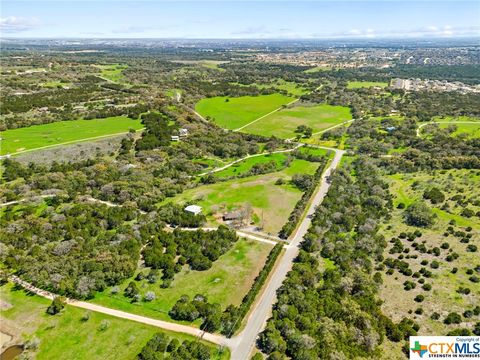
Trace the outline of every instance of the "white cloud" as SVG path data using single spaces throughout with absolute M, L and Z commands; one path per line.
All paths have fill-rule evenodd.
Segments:
M 0 17 L 0 31 L 7 32 L 19 32 L 28 30 L 32 29 L 36 27 L 40 24 L 39 19 L 32 17 L 27 18 L 27 17 L 8 16 L 6 17 Z

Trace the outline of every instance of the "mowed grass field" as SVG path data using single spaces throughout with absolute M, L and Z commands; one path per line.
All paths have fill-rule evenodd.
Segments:
M 428 291 L 423 290 L 419 279 L 401 274 L 396 270 L 391 276 L 382 271 L 383 283 L 380 294 L 383 301 L 382 310 L 397 322 L 403 317 L 410 317 L 421 325 L 419 335 L 445 335 L 449 331 L 459 327 L 471 328 L 479 317 L 474 317 L 469 319 L 462 317 L 462 325 L 445 325 L 443 320 L 449 312 L 456 312 L 461 314 L 466 310 L 471 310 L 480 303 L 480 284 L 470 281 L 467 272 L 479 264 L 478 252 L 467 252 L 467 245 L 475 245 L 480 247 L 480 219 L 475 215 L 469 218 L 460 215 L 464 208 L 468 208 L 476 212 L 480 211 L 480 206 L 474 204 L 480 197 L 477 190 L 480 179 L 480 172 L 476 170 L 451 170 L 428 173 L 422 172 L 410 174 L 395 174 L 387 177 L 391 193 L 395 195 L 393 217 L 381 230 L 388 244 L 384 256 L 396 259 L 400 254 L 388 254 L 392 246 L 389 242 L 392 237 L 398 237 L 401 232 L 412 232 L 418 229 L 422 236 L 410 242 L 406 239 L 400 239 L 403 245 L 409 252 L 403 254 L 403 261 L 407 262 L 414 273 L 424 267 L 433 273 L 432 278 L 424 278 L 425 282 L 432 285 L 432 289 Z M 446 197 L 445 203 L 435 205 L 426 200 L 436 217 L 435 224 L 429 228 L 419 228 L 406 225 L 403 221 L 403 209 L 397 209 L 398 203 L 403 203 L 407 206 L 416 201 L 422 199 L 423 192 L 432 187 L 438 187 Z M 459 237 L 452 235 L 444 236 L 451 221 L 455 221 L 454 230 L 472 234 L 468 244 L 461 242 Z M 428 250 L 438 246 L 441 255 L 436 256 L 432 253 L 416 251 L 412 246 L 414 242 L 425 245 Z M 416 283 L 416 287 L 409 291 L 403 290 L 403 283 L 408 280 Z M 456 292 L 459 287 L 469 288 L 472 292 L 466 296 Z M 447 254 L 458 253 L 458 258 L 450 262 L 446 260 Z M 420 303 L 414 301 L 415 295 L 425 295 L 425 300 Z M 456 200 L 452 200 L 452 196 L 460 196 L 461 201 L 469 200 L 466 204 L 459 204 Z M 440 313 L 440 319 L 436 321 L 429 317 L 435 312 Z M 433 260 L 440 262 L 436 270 L 430 266 Z M 408 313 L 421 307 L 424 314 Z M 440 246 L 445 242 L 449 244 L 449 249 L 444 249 Z M 455 275 L 451 271 L 455 267 L 459 269 Z M 418 258 L 411 258 L 414 254 Z M 427 264 L 420 263 L 427 260 Z
M 372 87 L 377 87 L 384 88 L 388 86 L 388 82 L 380 82 L 362 81 L 349 81 L 347 85 L 347 89 L 367 88 Z
M 269 95 L 232 97 L 220 97 L 206 98 L 199 101 L 195 106 L 195 110 L 203 116 L 209 118 L 218 125 L 223 128 L 233 130 L 241 127 L 256 119 L 273 111 L 283 105 L 287 104 L 295 99 L 291 97 L 278 94 L 273 94 Z
M 442 128 L 446 128 L 452 125 L 456 125 L 457 129 L 452 135 L 456 136 L 458 135 L 465 134 L 470 138 L 480 138 L 480 122 L 479 120 L 478 124 L 457 123 L 447 124 L 440 124 L 441 129 Z
M 239 305 L 253 283 L 255 278 L 261 270 L 268 255 L 273 246 L 269 244 L 247 239 L 239 239 L 229 251 L 214 262 L 211 268 L 205 271 L 192 271 L 185 266 L 181 273 L 176 274 L 174 280 L 169 288 L 160 288 L 160 281 L 152 285 L 145 280 L 136 282 L 142 295 L 149 291 L 153 291 L 156 295 L 156 299 L 150 302 L 132 303 L 130 299 L 123 296 L 123 291 L 134 278 L 124 282 L 120 287 L 119 294 L 111 295 L 111 287 L 98 294 L 92 301 L 105 306 L 126 311 L 169 321 L 174 321 L 169 317 L 168 312 L 182 295 L 186 294 L 192 298 L 197 294 L 206 295 L 209 301 L 219 303 L 224 310 L 230 304 Z M 146 268 L 140 268 L 139 271 L 147 272 Z M 198 320 L 195 325 L 199 326 Z
M 17 344 L 36 337 L 40 342 L 38 350 L 27 352 L 38 360 L 63 359 L 90 360 L 125 360 L 134 359 L 149 339 L 157 332 L 161 332 L 180 341 L 187 340 L 195 340 L 194 337 L 162 330 L 158 328 L 90 311 L 90 317 L 86 322 L 81 319 L 88 311 L 70 306 L 66 307 L 61 313 L 54 316 L 46 315 L 46 309 L 51 301 L 34 295 L 30 295 L 22 290 L 16 290 L 11 283 L 0 287 L 0 298 L 8 305 L 0 311 L 1 321 L 0 328 L 16 336 Z M 211 347 L 213 359 L 228 359 L 228 352 L 217 356 L 217 349 L 213 344 L 205 343 Z M 109 326 L 104 330 L 100 329 L 102 322 L 107 322 Z
M 95 65 L 95 67 L 99 68 L 101 71 L 101 77 L 102 77 L 113 82 L 121 82 L 124 80 L 124 76 L 122 72 L 124 70 L 128 68 L 128 65 L 114 64 L 110 64 L 112 65 Z
M 215 177 L 222 178 L 237 176 L 244 174 L 251 170 L 254 165 L 268 163 L 274 161 L 277 169 L 281 169 L 284 165 L 288 157 L 288 153 L 276 153 L 274 154 L 267 154 L 246 159 L 231 166 L 221 171 L 213 173 Z
M 296 136 L 295 130 L 300 125 L 305 125 L 311 127 L 315 133 L 346 121 L 352 119 L 351 113 L 349 108 L 340 106 L 322 105 L 314 106 L 296 106 L 278 111 L 265 117 L 257 122 L 251 124 L 241 130 L 243 132 L 251 133 L 260 135 L 269 136 L 273 135 L 282 138 L 291 138 Z
M 295 96 L 300 96 L 308 93 L 308 90 L 299 84 L 292 82 L 286 81 L 282 79 L 278 79 L 270 84 L 261 84 L 255 83 L 248 85 L 237 83 L 231 83 L 232 85 L 236 85 L 242 87 L 252 86 L 256 87 L 260 89 L 276 89 L 283 90 L 287 91 L 290 95 Z
M 10 154 L 66 143 L 71 143 L 91 138 L 127 132 L 130 129 L 138 130 L 144 127 L 139 120 L 133 120 L 127 117 L 121 116 L 99 119 L 63 121 L 15 129 L 11 129 L 1 132 L 0 151 L 0 155 Z
M 241 207 L 246 204 L 250 205 L 254 213 L 253 218 L 256 224 L 260 225 L 263 216 L 263 228 L 265 232 L 276 234 L 285 223 L 296 202 L 301 198 L 302 192 L 288 182 L 294 174 L 313 174 L 319 164 L 302 160 L 294 159 L 289 166 L 283 170 L 263 175 L 252 176 L 244 178 L 225 181 L 214 184 L 202 185 L 186 191 L 174 198 L 175 203 L 193 202 L 203 207 L 205 213 L 210 226 L 214 226 L 220 224 L 223 213 Z M 283 178 L 287 182 L 282 185 L 274 185 L 278 178 Z

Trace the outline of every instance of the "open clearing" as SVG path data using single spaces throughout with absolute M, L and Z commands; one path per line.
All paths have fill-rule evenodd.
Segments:
M 10 154 L 69 142 L 81 141 L 87 139 L 126 132 L 130 129 L 138 130 L 144 127 L 139 120 L 133 120 L 127 117 L 121 116 L 99 119 L 63 121 L 15 129 L 10 129 L 1 133 L 0 150 L 0 155 Z
M 260 135 L 269 136 L 273 135 L 282 138 L 291 138 L 296 136 L 295 130 L 300 125 L 305 125 L 312 128 L 314 133 L 352 119 L 351 113 L 349 108 L 340 106 L 321 105 L 315 106 L 295 106 L 291 108 L 283 109 L 267 116 L 259 121 L 252 124 L 242 129 L 243 132 L 251 133 Z
M 284 165 L 288 157 L 288 153 L 276 153 L 274 154 L 267 154 L 262 156 L 258 156 L 246 159 L 231 166 L 221 171 L 214 173 L 215 177 L 222 178 L 226 178 L 234 176 L 240 176 L 246 173 L 251 170 L 254 165 L 259 164 L 263 164 L 271 162 L 275 162 L 276 169 L 280 170 Z
M 278 79 L 278 80 L 270 84 L 261 84 L 255 83 L 247 85 L 239 83 L 232 83 L 230 84 L 245 87 L 252 86 L 256 87 L 260 89 L 274 89 L 283 90 L 289 93 L 290 95 L 299 97 L 300 96 L 308 93 L 309 91 L 300 85 L 294 82 L 286 81 L 282 79 Z
M 388 86 L 388 82 L 380 82 L 362 81 L 349 81 L 347 85 L 347 89 L 367 88 L 373 87 L 377 87 L 384 88 Z
M 190 336 L 166 331 L 150 326 L 98 313 L 91 312 L 88 321 L 81 320 L 88 311 L 67 305 L 61 313 L 55 316 L 47 315 L 45 311 L 50 301 L 41 297 L 27 294 L 24 290 L 16 290 L 11 283 L 0 287 L 0 297 L 13 306 L 9 309 L 0 311 L 2 319 L 0 328 L 10 333 L 15 328 L 17 340 L 24 341 L 34 338 L 40 339 L 39 349 L 35 352 L 35 358 L 39 360 L 62 359 L 75 359 L 79 360 L 104 359 L 118 360 L 135 358 L 147 341 L 157 332 L 162 332 L 181 341 L 186 340 L 195 340 Z M 109 324 L 105 330 L 101 330 L 101 322 Z M 228 359 L 228 353 L 223 355 L 214 359 Z M 211 346 L 213 353 L 216 347 Z
M 478 124 L 457 123 L 447 124 L 444 123 L 440 124 L 441 129 L 442 128 L 446 128 L 452 125 L 456 125 L 457 129 L 452 135 L 456 135 L 465 134 L 470 138 L 480 138 L 480 120 Z
M 123 292 L 133 278 L 121 284 L 119 293 L 115 295 L 111 294 L 111 288 L 107 288 L 104 292 L 97 294 L 93 302 L 104 306 L 159 319 L 176 322 L 169 317 L 168 312 L 182 295 L 186 294 L 192 298 L 197 294 L 205 294 L 210 302 L 218 302 L 224 310 L 230 304 L 239 305 L 263 266 L 268 254 L 273 246 L 269 244 L 240 238 L 229 251 L 214 262 L 212 267 L 205 271 L 192 271 L 185 266 L 181 273 L 176 274 L 174 280 L 169 288 L 164 289 L 160 288 L 159 281 L 152 285 L 146 280 L 136 282 L 142 295 L 149 291 L 153 291 L 156 295 L 156 299 L 150 302 L 132 303 L 130 298 L 123 297 Z M 140 271 L 147 272 L 146 268 L 141 268 Z
M 210 225 L 217 225 L 222 221 L 218 220 L 224 212 L 239 208 L 246 204 L 250 205 L 254 213 L 253 218 L 256 225 L 261 226 L 263 217 L 263 230 L 268 233 L 276 234 L 285 223 L 296 202 L 300 199 L 302 192 L 289 182 L 290 178 L 295 174 L 313 174 L 319 164 L 302 160 L 294 159 L 289 166 L 283 170 L 263 175 L 252 176 L 244 178 L 225 181 L 214 184 L 204 185 L 186 191 L 174 198 L 175 203 L 193 202 L 203 207 Z M 286 180 L 285 185 L 274 185 L 279 178 Z
M 480 178 L 479 170 L 448 170 L 429 173 L 400 174 L 392 175 L 387 178 L 390 183 L 390 191 L 395 194 L 393 215 L 387 226 L 383 226 L 382 231 L 388 244 L 384 257 L 397 258 L 401 255 L 415 274 L 423 267 L 432 272 L 432 278 L 422 276 L 418 278 L 401 274 L 396 270 L 392 275 L 382 274 L 383 282 L 380 295 L 385 302 L 382 306 L 383 311 L 397 321 L 406 316 L 414 319 L 421 326 L 419 335 L 444 335 L 453 328 L 464 327 L 470 328 L 479 319 L 475 317 L 467 319 L 462 316 L 462 325 L 444 325 L 443 320 L 447 314 L 454 311 L 461 315 L 465 310 L 471 310 L 480 302 L 480 284 L 469 280 L 471 274 L 467 274 L 467 270 L 471 271 L 476 266 L 480 265 L 478 252 L 467 252 L 467 245 L 480 246 L 480 220 L 478 216 L 466 217 L 459 214 L 467 207 L 477 213 L 480 209 L 477 188 Z M 419 228 L 406 225 L 403 221 L 403 210 L 396 208 L 400 202 L 407 206 L 422 198 L 423 191 L 434 186 L 441 190 L 446 198 L 444 203 L 434 205 L 426 201 L 437 217 L 434 225 L 430 228 Z M 419 229 L 422 235 L 412 241 L 400 239 L 403 246 L 408 252 L 390 254 L 393 244 L 388 241 L 394 237 L 398 238 L 401 232 L 412 232 Z M 468 244 L 460 241 L 461 237 L 451 234 L 444 236 L 453 219 L 456 223 L 453 230 L 471 234 Z M 424 244 L 427 250 L 436 247 L 440 249 L 440 255 L 414 250 L 413 243 Z M 408 291 L 403 289 L 406 280 L 416 283 L 416 287 Z M 471 294 L 464 295 L 457 292 L 458 287 L 470 288 Z M 426 298 L 421 304 L 414 301 L 415 296 L 421 294 Z M 452 261 L 447 261 L 446 257 L 452 253 L 456 253 L 460 256 Z M 432 285 L 431 291 L 423 290 L 421 281 Z M 433 320 L 429 317 L 435 312 L 441 315 L 439 320 Z M 430 267 L 434 260 L 440 264 L 438 268 Z M 418 308 L 423 308 L 423 314 L 412 313 Z M 443 243 L 449 243 L 449 249 L 441 248 Z M 459 271 L 454 274 L 450 272 L 455 266 Z
M 278 94 L 272 94 L 270 95 L 231 97 L 220 97 L 206 98 L 199 101 L 195 106 L 195 110 L 204 117 L 210 119 L 221 127 L 232 130 L 239 128 L 258 118 L 271 112 L 283 105 L 287 104 L 295 99 L 291 97 Z
M 95 67 L 99 68 L 101 71 L 101 77 L 116 83 L 121 82 L 124 80 L 124 76 L 121 72 L 129 67 L 126 65 L 117 64 L 113 64 L 111 65 L 95 65 Z

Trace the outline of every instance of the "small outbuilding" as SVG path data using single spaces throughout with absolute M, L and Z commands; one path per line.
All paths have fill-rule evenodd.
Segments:
M 226 221 L 232 221 L 239 220 L 243 218 L 243 214 L 241 210 L 237 210 L 229 212 L 228 212 L 223 215 L 223 220 Z
M 171 141 L 180 141 L 180 137 L 176 135 L 172 135 L 171 137 Z
M 185 207 L 184 211 L 192 213 L 195 215 L 197 215 L 201 213 L 203 208 L 197 205 L 190 205 L 186 207 Z

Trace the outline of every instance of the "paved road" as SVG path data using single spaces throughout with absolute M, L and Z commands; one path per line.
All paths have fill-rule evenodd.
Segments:
M 264 286 L 264 290 L 257 302 L 255 307 L 248 318 L 246 328 L 237 336 L 232 338 L 231 349 L 231 360 L 247 360 L 255 344 L 258 335 L 263 329 L 267 320 L 271 313 L 271 309 L 276 300 L 276 292 L 279 288 L 286 277 L 287 273 L 291 270 L 293 261 L 299 253 L 299 245 L 311 224 L 311 217 L 314 213 L 316 208 L 322 201 L 330 186 L 327 180 L 333 170 L 338 166 L 345 151 L 341 150 L 331 149 L 335 151 L 334 158 L 322 177 L 320 186 L 312 200 L 306 215 L 298 227 L 291 242 L 271 276 L 269 282 Z

